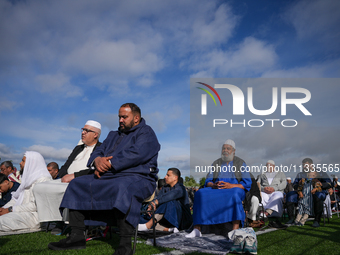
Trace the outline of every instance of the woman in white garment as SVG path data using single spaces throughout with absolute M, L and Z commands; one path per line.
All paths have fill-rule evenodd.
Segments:
M 0 208 L 0 232 L 9 232 L 27 230 L 36 230 L 40 228 L 35 200 L 33 193 L 33 188 L 35 184 L 51 180 L 51 176 L 47 169 L 44 159 L 40 153 L 32 151 L 27 151 L 24 156 L 20 164 L 21 171 L 23 171 L 21 183 L 17 191 L 12 193 L 12 199 L 2 208 Z

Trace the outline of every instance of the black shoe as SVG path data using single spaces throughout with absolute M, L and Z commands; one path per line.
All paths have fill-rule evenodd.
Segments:
M 304 226 L 301 222 L 294 222 L 295 227 L 296 226 L 300 226 L 298 227 Z
M 315 221 L 314 221 L 312 225 L 312 227 L 319 228 L 317 227 L 321 227 L 320 226 L 319 222 Z
M 58 242 L 52 242 L 48 244 L 48 248 L 52 250 L 62 250 L 77 249 L 75 250 L 81 249 L 85 249 L 86 247 L 86 243 L 85 238 L 81 236 L 77 236 L 73 234 L 70 235 L 70 236 L 65 239 L 63 239 Z
M 290 220 L 285 223 L 287 224 L 293 224 L 294 223 L 294 219 L 290 219 Z
M 289 226 L 287 226 L 283 224 L 279 221 L 270 221 L 268 224 L 268 226 L 273 228 L 280 229 L 285 229 Z
M 127 247 L 120 245 L 119 245 L 117 249 L 115 251 L 113 255 L 132 255 L 133 253 L 132 248 L 131 250 L 131 245 L 130 247 L 126 246 Z

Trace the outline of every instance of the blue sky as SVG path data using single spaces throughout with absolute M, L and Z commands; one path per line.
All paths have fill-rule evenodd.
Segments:
M 11 159 L 17 166 L 25 150 L 35 150 L 41 152 L 47 162 L 54 161 L 62 164 L 80 139 L 80 129 L 88 119 L 98 120 L 103 126 L 101 140 L 105 138 L 109 131 L 118 127 L 117 113 L 120 105 L 127 102 L 134 102 L 139 105 L 146 122 L 154 128 L 162 147 L 159 157 L 160 176 L 165 175 L 166 168 L 174 166 L 183 170 L 185 175 L 189 175 L 190 143 L 190 78 L 230 77 L 239 78 L 263 77 L 268 78 L 336 78 L 340 76 L 340 57 L 339 53 L 340 29 L 339 1 L 316 0 L 294 1 L 103 1 L 76 0 L 72 1 L 4 1 L 0 2 L 0 105 L 1 128 L 0 137 L 0 161 Z M 339 110 L 337 88 L 329 96 L 329 100 Z M 330 128 L 339 128 L 339 117 L 332 114 Z M 326 93 L 321 87 L 315 93 Z M 322 110 L 322 102 L 315 106 Z

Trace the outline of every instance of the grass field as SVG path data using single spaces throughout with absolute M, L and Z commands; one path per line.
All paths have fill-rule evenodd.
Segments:
M 290 227 L 285 230 L 280 230 L 264 234 L 258 236 L 258 254 L 273 255 L 278 255 L 282 254 L 287 255 L 296 255 L 309 254 L 313 255 L 336 254 L 340 254 L 340 220 L 335 214 L 328 225 L 327 220 L 325 228 L 321 223 L 321 227 L 316 229 L 311 227 L 312 221 L 307 222 L 305 226 L 301 227 Z M 54 236 L 49 233 L 43 232 L 36 232 L 38 233 L 25 234 L 0 237 L 0 254 L 61 254 L 113 254 L 115 249 L 118 245 L 118 235 L 113 235 L 112 240 L 108 237 L 100 239 L 89 241 L 85 250 L 75 251 L 52 251 L 47 248 L 47 244 L 65 238 L 64 236 Z M 152 255 L 172 250 L 170 249 L 150 246 L 143 243 L 137 243 L 136 255 Z M 203 253 L 191 253 L 191 255 L 197 255 Z

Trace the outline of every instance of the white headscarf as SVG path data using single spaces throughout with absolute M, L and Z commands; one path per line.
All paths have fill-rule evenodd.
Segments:
M 47 169 L 44 159 L 40 153 L 33 151 L 26 151 L 25 155 L 26 159 L 23 174 L 21 179 L 21 183 L 19 187 L 16 191 L 12 193 L 12 199 L 16 200 L 15 206 L 16 205 L 21 205 L 23 200 L 24 192 L 27 189 L 31 188 L 32 184 L 34 184 L 39 178 L 44 177 L 51 177 L 51 176 Z

